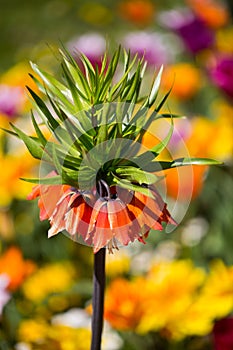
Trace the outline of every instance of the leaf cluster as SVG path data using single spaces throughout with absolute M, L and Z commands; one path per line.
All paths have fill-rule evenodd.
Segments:
M 110 60 L 107 51 L 104 55 L 101 68 L 92 65 L 88 58 L 82 53 L 78 64 L 66 49 L 60 51 L 60 62 L 62 74 L 62 80 L 57 80 L 54 76 L 43 70 L 33 63 L 31 64 L 35 75 L 30 75 L 38 87 L 40 92 L 36 93 L 28 87 L 34 108 L 30 115 L 35 131 L 35 136 L 29 136 L 13 124 L 13 131 L 8 131 L 22 140 L 33 157 L 51 164 L 57 172 L 56 176 L 39 179 L 32 179 L 28 181 L 49 184 L 65 183 L 83 190 L 92 188 L 99 179 L 104 179 L 110 186 L 116 184 L 129 189 L 136 189 L 142 192 L 148 191 L 147 187 L 156 182 L 158 178 L 155 173 L 160 170 L 190 164 L 212 164 L 217 162 L 210 160 L 186 158 L 164 162 L 156 161 L 157 157 L 168 144 L 172 136 L 173 130 L 173 119 L 180 116 L 169 114 L 162 114 L 161 109 L 169 96 L 171 89 L 158 101 L 158 97 L 163 68 L 162 66 L 153 79 L 149 91 L 145 96 L 141 96 L 142 83 L 146 70 L 146 62 L 135 55 L 132 59 L 130 53 L 123 50 L 119 47 Z M 149 150 L 138 155 L 143 137 L 153 122 L 161 118 L 170 119 L 170 127 L 164 139 Z

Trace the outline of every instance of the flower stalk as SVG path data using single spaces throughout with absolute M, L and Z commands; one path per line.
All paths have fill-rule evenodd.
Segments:
M 94 263 L 93 286 L 94 284 L 93 298 L 92 307 L 93 305 L 92 324 L 92 333 L 91 350 L 101 350 L 101 341 L 103 325 L 104 300 L 105 280 L 105 261 L 106 249 L 102 247 L 94 256 Z

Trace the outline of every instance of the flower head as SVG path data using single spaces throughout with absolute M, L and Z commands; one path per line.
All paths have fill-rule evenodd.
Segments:
M 40 185 L 36 186 L 28 197 L 29 199 L 40 198 L 38 204 L 40 208 L 40 216 L 41 220 L 49 219 L 51 226 L 48 233 L 50 237 L 64 230 L 65 230 L 73 240 L 79 240 L 81 236 L 83 242 L 94 247 L 94 253 L 103 247 L 108 247 L 110 252 L 119 245 L 127 245 L 137 239 L 143 243 L 151 228 L 158 230 L 162 230 L 162 222 L 175 224 L 175 222 L 171 217 L 163 200 L 155 188 L 150 189 L 155 197 L 151 198 L 139 192 L 115 187 L 110 189 L 105 182 L 104 186 L 109 192 L 107 196 L 101 196 L 95 191 L 86 191 L 82 192 L 75 188 L 62 185 Z
M 85 72 L 83 72 L 70 54 L 65 50 L 61 52 L 61 65 L 66 82 L 62 83 L 33 63 L 32 67 L 46 85 L 46 89 L 34 78 L 42 93 L 49 99 L 45 101 L 29 88 L 29 91 L 36 103 L 36 109 L 43 122 L 51 132 L 52 136 L 47 140 L 32 112 L 32 120 L 37 136 L 31 137 L 15 126 L 13 126 L 14 133 L 23 140 L 33 157 L 41 160 L 41 166 L 49 164 L 53 170 L 48 174 L 48 168 L 42 169 L 43 174 L 47 171 L 47 177 L 28 180 L 38 183 L 29 196 L 29 200 L 39 196 L 40 220 L 49 219 L 51 225 L 49 237 L 65 230 L 72 239 L 82 241 L 93 246 L 95 252 L 106 246 L 111 251 L 119 245 L 127 245 L 137 239 L 144 243 L 150 229 L 162 230 L 162 223 L 175 224 L 164 201 L 155 187 L 158 180 L 157 171 L 192 163 L 192 159 L 182 159 L 162 162 L 155 159 L 168 144 L 173 134 L 173 124 L 172 115 L 162 115 L 160 111 L 170 92 L 157 104 L 158 94 L 162 72 L 162 67 L 153 80 L 148 95 L 140 97 L 140 89 L 146 69 L 144 60 L 135 56 L 131 59 L 130 54 L 124 51 L 124 61 L 121 75 L 116 79 L 115 74 L 118 68 L 121 55 L 120 47 L 109 61 L 107 53 L 102 58 L 101 67 L 93 66 L 90 60 L 83 53 L 80 57 Z M 149 149 L 142 149 L 142 139 L 149 126 L 160 118 L 170 120 L 166 125 L 166 135 Z M 205 160 L 199 159 L 194 161 L 201 165 Z M 206 163 L 214 163 L 210 159 Z
M 233 69 L 233 55 L 223 55 L 225 56 L 217 57 L 215 61 L 210 67 L 209 71 L 210 77 L 213 83 L 219 88 L 231 99 L 233 98 L 233 89 L 232 85 Z
M 185 46 L 191 53 L 195 54 L 199 52 L 212 46 L 214 42 L 214 35 L 212 31 L 206 25 L 203 20 L 196 16 L 194 13 L 187 9 L 183 9 L 179 10 L 172 10 L 161 14 L 160 18 L 163 25 L 167 27 L 176 33 L 180 37 L 183 42 Z
M 16 290 L 23 282 L 35 269 L 36 268 L 34 263 L 30 260 L 24 260 L 22 254 L 22 253 L 19 248 L 13 246 L 6 250 L 5 252 L 0 258 L 0 274 L 4 274 L 9 277 L 9 281 L 7 287 L 8 290 Z
M 5 115 L 10 119 L 17 116 L 23 109 L 25 101 L 24 91 L 21 87 L 4 85 L 5 84 L 1 84 L 0 87 L 0 113 Z

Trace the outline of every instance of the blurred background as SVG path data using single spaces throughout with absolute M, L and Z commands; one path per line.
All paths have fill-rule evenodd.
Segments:
M 181 136 L 191 156 L 219 159 L 224 164 L 210 167 L 192 167 L 193 184 L 185 171 L 169 170 L 166 180 L 168 209 L 174 206 L 184 219 L 172 233 L 151 232 L 146 245 L 133 244 L 107 257 L 107 279 L 103 349 L 110 350 L 167 350 L 171 349 L 182 350 L 208 349 L 227 350 L 233 348 L 233 245 L 233 71 L 233 10 L 231 1 L 217 0 L 162 0 L 118 0 L 114 1 L 48 0 L 33 1 L 25 0 L 1 0 L 0 23 L 0 127 L 8 129 L 11 122 L 32 133 L 30 118 L 30 104 L 25 85 L 36 88 L 28 75 L 31 71 L 29 60 L 59 76 L 59 65 L 56 56 L 57 48 L 63 43 L 75 57 L 78 51 L 84 52 L 93 64 L 99 64 L 106 47 L 110 55 L 120 44 L 135 55 L 144 56 L 148 64 L 148 78 L 164 64 L 161 92 L 165 93 L 174 84 L 169 100 L 169 110 L 187 117 L 175 122 L 176 130 L 172 139 L 173 154 L 179 157 L 182 151 Z M 40 222 L 37 203 L 25 200 L 33 185 L 18 179 L 37 175 L 39 164 L 31 158 L 23 145 L 1 129 L 0 138 L 0 349 L 34 350 L 85 350 L 90 348 L 90 307 L 92 292 L 92 277 L 93 255 L 92 249 L 75 243 L 62 234 L 47 239 L 48 222 Z M 149 146 L 153 141 L 148 137 L 144 143 Z

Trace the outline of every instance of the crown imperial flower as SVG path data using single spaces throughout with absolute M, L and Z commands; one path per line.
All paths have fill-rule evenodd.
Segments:
M 49 238 L 65 229 L 69 237 L 94 247 L 94 253 L 104 247 L 108 247 L 110 252 L 119 245 L 126 245 L 136 239 L 144 243 L 150 229 L 162 230 L 162 223 L 175 224 L 162 198 L 156 188 L 156 183 L 159 179 L 155 172 L 174 167 L 193 164 L 215 163 L 211 160 L 184 158 L 169 161 L 159 161 L 155 159 L 168 144 L 173 134 L 173 118 L 178 116 L 161 113 L 161 109 L 169 95 L 170 91 L 158 102 L 158 97 L 162 68 L 154 78 L 149 91 L 145 96 L 141 96 L 141 87 L 146 68 L 143 58 L 130 57 L 130 53 L 123 51 L 124 63 L 120 64 L 121 48 L 119 48 L 110 59 L 106 52 L 102 59 L 101 67 L 93 65 L 83 53 L 80 57 L 82 69 L 70 54 L 64 48 L 61 52 L 61 65 L 64 83 L 59 81 L 33 63 L 32 67 L 39 79 L 32 76 L 46 100 L 28 88 L 34 102 L 35 109 L 40 119 L 36 119 L 33 111 L 31 116 L 36 136 L 29 136 L 12 124 L 13 131 L 8 131 L 23 140 L 33 157 L 41 160 L 41 164 L 49 165 L 50 170 L 45 177 L 27 180 L 38 184 L 27 199 L 39 198 L 40 220 L 50 220 Z M 150 149 L 142 150 L 141 142 L 147 130 L 154 121 L 162 118 L 169 120 L 167 135 Z M 48 140 L 40 127 L 41 123 L 45 125 L 52 135 Z

